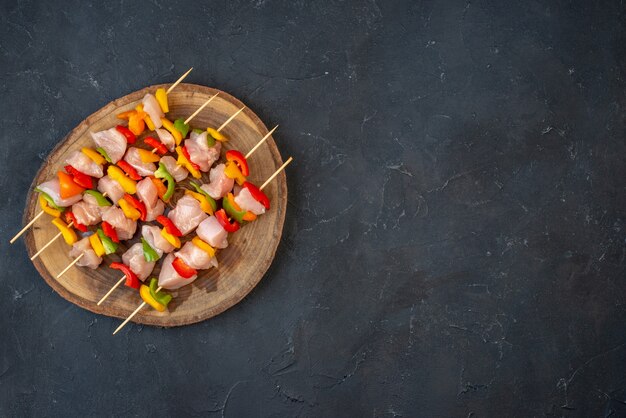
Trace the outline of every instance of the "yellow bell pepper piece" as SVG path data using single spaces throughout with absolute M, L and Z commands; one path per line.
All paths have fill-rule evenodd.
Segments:
M 65 241 L 68 245 L 72 245 L 78 241 L 77 235 L 76 235 L 75 231 L 59 218 L 56 218 L 51 221 L 59 230 L 62 234 Z
M 150 163 L 157 162 L 160 160 L 160 156 L 157 154 L 145 149 L 138 149 L 138 151 L 141 161 L 145 163 Z
M 148 115 L 144 117 L 144 122 L 145 122 L 147 126 L 150 131 L 155 131 L 156 128 L 150 117 Z
M 130 205 L 130 203 L 123 198 L 118 201 L 118 204 L 120 208 L 123 212 L 126 217 L 135 221 L 137 221 L 141 216 L 141 215 L 140 211 Z
M 145 285 L 142 284 L 140 287 L 140 295 L 144 302 L 145 302 L 151 306 L 151 307 L 160 312 L 164 312 L 166 309 L 166 307 L 162 305 L 154 299 L 150 293 L 149 287 Z
M 133 180 L 127 177 L 123 170 L 118 167 L 114 165 L 109 165 L 107 169 L 107 173 L 110 178 L 118 182 L 125 192 L 132 195 L 136 193 L 136 182 Z
M 187 159 L 182 151 L 182 147 L 178 146 L 175 149 L 178 155 L 177 164 L 186 168 L 193 177 L 199 180 L 202 176 L 201 172 L 194 167 L 188 159 Z
M 197 236 L 192 239 L 192 243 L 202 250 L 206 252 L 210 257 L 214 257 L 215 255 L 215 249 Z
M 229 141 L 227 140 L 229 139 L 218 131 L 213 128 L 209 128 L 211 127 L 207 128 L 207 132 L 216 140 L 223 142 Z
M 162 230 L 161 228 L 161 235 L 172 245 L 176 248 L 180 248 L 181 246 L 181 242 L 179 238 L 175 236 L 168 233 L 164 227 Z
M 214 214 L 213 208 L 207 199 L 203 194 L 199 193 L 189 190 L 185 190 L 185 195 L 189 195 L 196 199 L 200 204 L 202 210 L 206 213 L 210 215 Z
M 105 158 L 99 153 L 93 149 L 87 147 L 83 147 L 81 150 L 83 154 L 84 154 L 97 164 L 99 165 L 103 165 L 107 162 Z
M 228 177 L 234 179 L 240 186 L 243 185 L 246 180 L 246 178 L 241 172 L 238 166 L 232 161 L 228 161 L 225 166 L 224 170 L 224 174 Z
M 175 128 L 173 123 L 166 118 L 161 118 L 162 123 L 164 128 L 170 132 L 174 138 L 175 140 L 176 146 L 180 144 L 183 138 L 182 139 L 182 134 Z
M 41 195 L 39 197 L 39 203 L 41 208 L 44 212 L 49 214 L 56 218 L 60 217 L 62 212 L 49 206 L 48 203 L 45 198 Z
M 168 101 L 167 96 L 166 90 L 163 88 L 159 88 L 155 93 L 155 97 L 160 106 L 163 113 L 168 113 L 169 111 Z
M 89 240 L 92 248 L 98 257 L 102 257 L 105 253 L 105 251 L 104 247 L 97 234 L 94 234 L 89 236 Z

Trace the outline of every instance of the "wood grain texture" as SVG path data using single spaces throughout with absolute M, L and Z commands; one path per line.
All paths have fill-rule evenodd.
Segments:
M 286 211 L 287 189 L 284 171 L 265 190 L 272 203 L 271 209 L 255 221 L 242 227 L 238 232 L 229 236 L 229 247 L 216 253 L 220 268 L 201 271 L 195 283 L 172 292 L 174 298 L 169 307 L 169 312 L 161 313 L 146 307 L 132 320 L 137 323 L 170 327 L 195 323 L 217 315 L 236 304 L 252 290 L 269 268 L 280 240 Z M 107 267 L 112 261 L 121 261 L 121 254 L 131 245 L 139 240 L 139 225 L 138 232 L 127 245 L 121 245 L 117 253 L 106 257 L 97 271 L 75 266 L 59 279 L 54 277 L 72 261 L 68 254 L 70 247 L 61 239 L 33 262 L 40 274 L 53 289 L 70 302 L 96 313 L 122 318 L 127 317 L 141 302 L 137 291 L 124 287 L 117 290 L 99 307 L 95 304 L 121 276 L 120 272 Z M 84 146 L 94 146 L 88 131 L 98 131 L 112 127 L 120 122 L 115 115 L 120 112 L 134 108 L 148 92 L 154 93 L 158 87 L 166 87 L 170 85 L 156 85 L 138 91 L 113 101 L 87 118 L 56 146 L 38 172 L 30 188 L 23 219 L 27 223 L 39 210 L 36 193 L 31 192 L 36 185 L 54 176 L 70 153 Z M 268 132 L 267 128 L 251 110 L 247 108 L 221 132 L 231 139 L 223 146 L 222 157 L 227 149 L 236 148 L 245 154 Z M 197 85 L 181 84 L 169 94 L 170 111 L 167 116 L 171 120 L 188 116 L 219 90 Z M 209 126 L 216 128 L 244 104 L 226 93 L 220 91 L 220 95 L 189 123 L 192 127 L 205 128 Z M 249 158 L 252 182 L 260 184 L 282 164 L 281 156 L 272 137 Z M 24 237 L 28 252 L 31 256 L 58 232 L 47 215 L 37 221 L 34 226 Z M 172 203 L 182 196 L 189 180 L 178 183 Z M 151 276 L 157 277 L 161 267 L 159 262 Z M 140 138 L 134 146 L 147 148 Z M 204 173 L 202 182 L 208 181 L 208 174 Z

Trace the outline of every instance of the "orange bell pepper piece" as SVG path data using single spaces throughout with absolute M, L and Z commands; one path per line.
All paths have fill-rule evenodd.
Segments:
M 75 183 L 70 175 L 62 171 L 58 171 L 57 173 L 60 185 L 60 195 L 62 199 L 66 199 L 79 194 L 85 191 L 85 188 L 82 187 Z

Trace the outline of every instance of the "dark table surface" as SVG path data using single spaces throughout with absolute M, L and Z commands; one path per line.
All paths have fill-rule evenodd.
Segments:
M 525 2 L 511 1 L 336 2 L 272 1 L 233 2 L 123 1 L 112 3 L 3 1 L 0 16 L 1 111 L 3 144 L 0 159 L 1 292 L 0 305 L 0 416 L 301 416 L 305 417 L 484 416 L 626 416 L 625 154 L 626 18 L 624 2 Z M 283 238 L 274 263 L 259 285 L 239 304 L 218 317 L 196 325 L 171 330 L 134 325 L 112 338 L 118 320 L 93 314 L 68 303 L 48 288 L 28 259 L 22 241 L 9 247 L 8 240 L 19 228 L 27 187 L 50 150 L 82 119 L 114 99 L 151 84 L 171 82 L 192 65 L 189 82 L 218 87 L 240 98 L 269 125 L 281 124 L 276 139 L 284 157 L 292 154 L 297 161 L 288 169 L 289 205 Z

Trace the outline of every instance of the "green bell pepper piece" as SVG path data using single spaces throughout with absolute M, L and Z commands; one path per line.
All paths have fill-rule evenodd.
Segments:
M 86 190 L 84 194 L 88 194 L 92 196 L 96 199 L 98 206 L 110 206 L 112 205 L 110 201 L 99 192 L 95 190 Z
M 154 262 L 158 260 L 160 258 L 158 254 L 149 244 L 143 237 L 141 239 L 143 252 L 145 260 L 148 262 Z
M 239 224 L 244 224 L 248 222 L 242 218 L 247 212 L 246 210 L 238 211 L 234 208 L 228 196 L 225 196 L 222 200 L 222 206 L 223 208 L 231 218 L 235 219 Z
M 176 119 L 174 123 L 174 128 L 178 130 L 181 134 L 183 138 L 187 138 L 186 137 L 190 129 L 190 125 L 189 124 L 185 124 L 183 119 Z
M 213 210 L 213 211 L 217 211 L 217 204 L 215 200 L 205 191 L 200 187 L 200 185 L 192 181 L 190 181 L 190 183 L 194 188 L 197 192 L 205 196 L 207 199 Z
M 112 163 L 112 161 L 107 152 L 101 147 L 97 147 L 96 150 L 97 151 L 104 157 L 107 162 Z
M 156 301 L 166 307 L 172 299 L 172 296 L 162 291 L 157 291 L 158 285 L 158 281 L 155 277 L 151 278 L 149 286 L 150 294 Z
M 118 248 L 118 245 L 114 242 L 107 236 L 106 236 L 101 228 L 98 228 L 97 233 L 103 245 L 106 254 L 112 254 L 116 252 Z
M 33 189 L 42 195 L 50 207 L 51 207 L 62 212 L 67 208 L 56 205 L 54 201 L 50 195 L 38 188 Z
M 209 147 L 211 147 L 215 145 L 215 140 L 211 135 L 207 135 L 207 143 Z M 198 134 L 201 134 L 205 132 L 204 130 L 195 128 L 192 131 Z
M 155 177 L 164 179 L 167 183 L 167 190 L 162 199 L 167 202 L 172 196 L 174 192 L 175 186 L 175 182 L 173 176 L 169 173 L 167 169 L 163 163 L 159 162 L 159 167 L 154 173 Z

